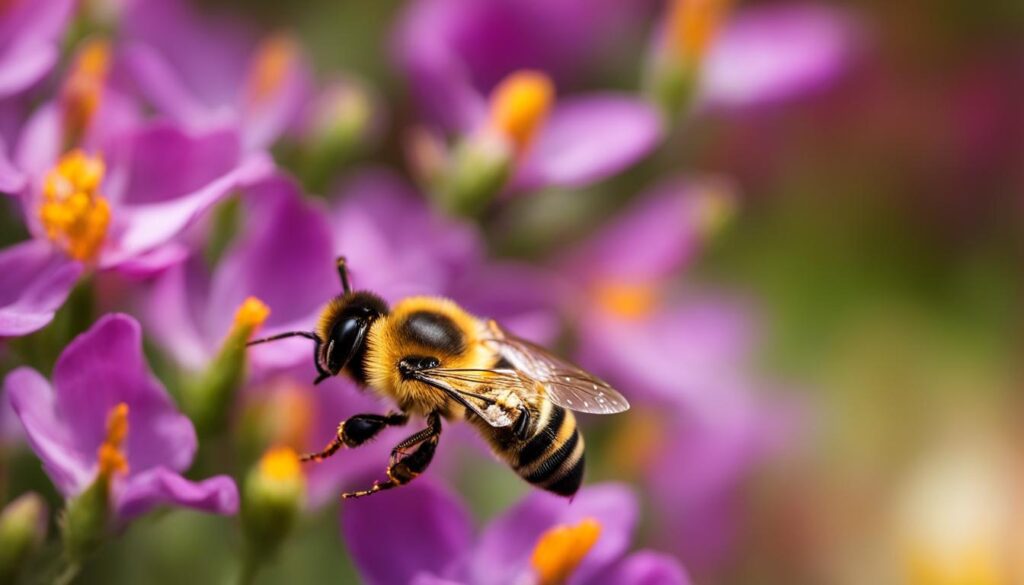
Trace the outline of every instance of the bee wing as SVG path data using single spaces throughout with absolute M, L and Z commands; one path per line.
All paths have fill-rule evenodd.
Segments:
M 503 427 L 511 425 L 520 413 L 502 406 L 490 395 L 503 390 L 510 390 L 520 395 L 530 391 L 528 387 L 534 383 L 530 379 L 525 379 L 512 369 L 457 369 L 434 368 L 418 371 L 412 374 L 414 378 L 444 392 L 492 426 Z
M 491 336 L 483 341 L 490 345 L 521 374 L 537 382 L 546 392 L 551 401 L 561 407 L 576 411 L 597 414 L 613 414 L 628 410 L 630 406 L 626 398 L 602 380 L 537 345 L 506 333 L 492 321 L 489 325 Z

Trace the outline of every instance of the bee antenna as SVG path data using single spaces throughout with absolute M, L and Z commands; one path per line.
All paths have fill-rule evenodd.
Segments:
M 292 331 L 250 341 L 245 345 L 249 346 L 274 341 L 281 339 L 298 336 L 313 340 L 320 343 L 320 340 L 315 333 L 303 331 Z

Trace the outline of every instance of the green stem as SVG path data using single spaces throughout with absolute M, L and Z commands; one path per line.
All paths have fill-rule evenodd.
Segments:
M 251 585 L 253 584 L 262 566 L 257 556 L 253 554 L 244 554 L 238 581 L 238 585 Z
M 54 580 L 54 585 L 70 585 L 78 575 L 81 569 L 81 564 L 75 561 L 67 560 L 65 565 L 58 576 Z

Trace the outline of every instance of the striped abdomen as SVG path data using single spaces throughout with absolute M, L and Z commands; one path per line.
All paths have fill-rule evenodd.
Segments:
M 530 483 L 559 495 L 568 496 L 575 494 L 581 484 L 584 470 L 584 441 L 578 430 L 573 413 L 544 399 L 534 412 L 536 420 L 531 422 L 532 432 L 529 438 L 506 445 L 505 457 L 517 473 Z

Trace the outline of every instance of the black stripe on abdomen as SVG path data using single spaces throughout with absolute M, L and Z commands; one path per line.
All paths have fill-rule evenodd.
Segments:
M 524 476 L 527 481 L 534 484 L 545 484 L 561 476 L 571 470 L 566 467 L 577 463 L 571 459 L 581 439 L 578 430 L 574 429 L 569 438 L 552 453 L 535 465 L 529 473 Z
M 523 447 L 519 452 L 516 468 L 521 469 L 531 465 L 543 456 L 550 448 L 560 432 L 565 420 L 566 411 L 560 407 L 549 405 L 550 411 L 547 421 L 537 421 L 543 425 Z

